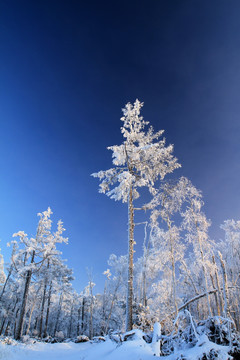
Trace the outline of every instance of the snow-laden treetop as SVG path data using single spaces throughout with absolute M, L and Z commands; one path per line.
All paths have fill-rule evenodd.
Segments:
M 146 186 L 153 195 L 155 193 L 154 184 L 160 177 L 161 181 L 166 175 L 181 166 L 173 155 L 173 145 L 166 146 L 165 138 L 161 138 L 164 130 L 161 130 L 155 133 L 152 126 L 146 127 L 149 123 L 143 119 L 140 113 L 143 103 L 137 99 L 134 104 L 128 103 L 123 110 L 123 116 L 121 120 L 123 123 L 121 130 L 124 140 L 121 145 L 114 145 L 107 148 L 113 152 L 112 155 L 114 167 L 110 169 L 92 174 L 92 176 L 100 178 L 100 193 L 106 193 L 106 195 L 115 200 L 120 200 L 127 203 L 130 188 L 133 188 L 133 195 L 134 199 L 139 197 L 138 187 Z

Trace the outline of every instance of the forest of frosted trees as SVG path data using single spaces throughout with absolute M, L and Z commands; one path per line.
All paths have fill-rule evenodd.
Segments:
M 137 100 L 134 104 L 127 104 L 123 110 L 122 125 L 123 144 L 109 147 L 113 156 L 113 168 L 92 174 L 100 180 L 100 191 L 115 200 L 125 202 L 128 215 L 128 252 L 118 257 L 111 253 L 104 274 L 105 278 L 105 285 L 102 293 L 95 294 L 93 275 L 89 273 L 89 282 L 80 294 L 72 287 L 73 271 L 67 267 L 58 248 L 59 243 L 67 243 L 68 239 L 64 237 L 63 223 L 52 224 L 50 208 L 32 218 L 36 223 L 36 236 L 31 238 L 23 231 L 15 233 L 10 244 L 12 254 L 9 263 L 4 264 L 3 256 L 0 257 L 0 335 L 13 337 L 17 340 L 26 335 L 42 339 L 53 339 L 60 340 L 85 335 L 91 338 L 116 331 L 124 331 L 139 328 L 146 332 L 151 331 L 156 321 L 160 323 L 165 334 L 174 330 L 174 321 L 182 310 L 186 309 L 196 322 L 210 318 L 226 319 L 239 332 L 240 266 L 240 220 L 226 220 L 221 226 L 224 235 L 223 240 L 210 238 L 208 233 L 210 222 L 204 213 L 204 205 L 201 192 L 185 177 L 176 178 L 173 173 L 180 165 L 173 154 L 173 145 L 167 145 L 162 131 L 155 132 L 140 115 L 143 104 Z M 135 238 L 134 233 L 137 217 L 139 213 L 145 219 L 140 223 L 144 230 L 141 238 Z M 142 252 L 139 257 L 133 255 L 135 242 L 142 245 Z M 142 189 L 146 189 L 142 198 Z

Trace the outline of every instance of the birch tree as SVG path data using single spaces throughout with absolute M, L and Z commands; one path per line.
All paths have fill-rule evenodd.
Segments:
M 208 312 L 209 316 L 212 316 L 212 312 L 210 304 L 209 289 L 208 281 L 207 277 L 208 271 L 207 273 L 208 258 L 212 251 L 212 243 L 209 238 L 208 233 L 208 229 L 210 224 L 202 210 L 203 203 L 202 198 L 201 192 L 194 187 L 189 180 L 187 202 L 188 204 L 185 211 L 182 213 L 183 219 L 183 228 L 187 231 L 186 238 L 188 242 L 193 244 L 193 249 L 195 253 L 197 259 L 201 265 L 203 274 L 204 284 L 207 302 Z
M 48 210 L 38 214 L 40 218 L 37 229 L 36 236 L 33 238 L 29 238 L 23 231 L 13 234 L 13 237 L 18 237 L 20 248 L 18 252 L 12 256 L 12 261 L 16 270 L 24 279 L 23 291 L 18 322 L 16 329 L 15 338 L 20 339 L 22 333 L 24 317 L 26 309 L 28 295 L 33 273 L 38 272 L 42 267 L 44 262 L 52 256 L 60 253 L 56 249 L 56 243 L 60 243 L 64 242 L 67 243 L 68 239 L 61 236 L 64 230 L 61 220 L 58 222 L 57 231 L 53 233 L 51 232 L 52 222 L 50 219 L 52 213 L 49 207 Z
M 169 255 L 165 265 L 166 265 L 169 261 L 172 275 L 172 295 L 175 312 L 175 316 L 177 316 L 177 311 L 178 305 L 177 306 L 176 276 L 176 262 L 183 260 L 185 247 L 182 240 L 180 232 L 181 232 L 181 222 L 178 226 L 179 221 L 178 217 L 181 211 L 183 205 L 186 199 L 188 180 L 182 176 L 178 182 L 166 182 L 161 185 L 158 191 L 158 193 L 148 205 L 148 207 L 153 208 L 151 216 L 151 226 L 154 230 L 155 235 L 158 239 L 159 218 L 166 226 L 167 230 L 164 232 L 162 231 L 159 239 L 162 243 L 166 243 L 165 245 L 168 251 Z M 176 220 L 177 217 L 178 223 Z
M 132 318 L 133 312 L 133 265 L 134 243 L 134 212 L 135 210 L 133 202 L 140 197 L 139 188 L 146 187 L 154 196 L 155 192 L 154 184 L 158 179 L 163 180 L 165 176 L 181 166 L 173 155 L 173 145 L 166 146 L 165 138 L 162 137 L 164 131 L 161 130 L 155 133 L 151 125 L 146 131 L 145 128 L 149 123 L 140 116 L 140 112 L 143 105 L 138 99 L 134 104 L 128 103 L 123 110 L 123 116 L 121 120 L 123 123 L 121 130 L 123 137 L 123 143 L 120 145 L 116 145 L 108 147 L 112 152 L 113 163 L 114 167 L 110 169 L 92 174 L 95 177 L 99 178 L 100 182 L 100 192 L 104 193 L 112 199 L 128 203 L 128 277 L 127 288 L 126 311 L 126 330 L 128 331 L 132 329 L 133 322 Z

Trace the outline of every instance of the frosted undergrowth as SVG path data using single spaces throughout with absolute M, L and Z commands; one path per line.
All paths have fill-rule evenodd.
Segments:
M 176 348 L 173 353 L 167 356 L 154 356 L 154 348 L 152 343 L 146 343 L 143 338 L 143 333 L 138 329 L 133 336 L 129 336 L 127 341 L 122 341 L 120 344 L 107 338 L 105 342 L 97 343 L 86 342 L 77 344 L 72 342 L 64 343 L 57 343 L 53 344 L 37 342 L 33 344 L 23 344 L 14 342 L 11 346 L 0 342 L 0 359 L 9 360 L 82 360 L 152 360 L 157 358 L 163 360 L 198 360 L 202 359 L 207 360 L 215 359 L 224 360 L 232 359 L 228 354 L 229 346 L 222 346 L 211 342 L 205 334 L 199 335 L 198 341 L 192 348 L 183 343 L 181 348 Z

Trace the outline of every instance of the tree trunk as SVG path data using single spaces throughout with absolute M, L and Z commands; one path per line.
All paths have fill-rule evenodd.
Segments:
M 9 335 L 8 332 L 10 324 L 10 321 L 8 321 L 5 329 L 4 336 L 8 336 Z
M 218 298 L 218 294 L 216 293 L 214 293 L 215 302 L 216 304 L 217 314 L 218 316 L 222 315 L 220 313 L 220 308 Z M 210 273 L 210 276 L 213 288 L 216 288 L 214 281 L 213 275 Z
M 0 331 L 0 335 L 2 335 L 2 334 L 6 320 L 6 318 L 5 316 L 2 322 Z
M 133 324 L 133 254 L 134 252 L 133 248 L 134 244 L 134 218 L 133 197 L 133 189 L 131 185 L 129 192 L 128 207 L 128 230 L 129 234 L 128 245 L 128 278 L 127 289 L 126 310 L 126 331 L 128 331 L 132 330 Z
M 102 315 L 101 334 L 102 335 L 104 334 L 104 330 L 106 326 L 106 300 L 107 284 L 107 280 L 105 281 L 103 297 Z
M 80 334 L 80 321 L 81 307 L 79 307 L 78 311 L 77 326 L 77 336 L 81 335 Z
M 45 325 L 43 337 L 45 338 L 47 335 L 47 331 L 49 316 L 50 308 L 51 300 L 52 284 L 52 280 L 49 287 L 48 301 L 47 306 L 46 318 L 45 321 Z
M 146 270 L 144 267 L 143 276 L 143 285 L 142 300 L 143 306 L 146 307 L 147 305 L 146 289 Z
M 198 295 L 199 293 L 193 279 L 189 270 L 184 260 L 182 258 L 181 262 L 185 269 L 187 275 L 195 291 L 195 294 Z
M 187 266 L 184 260 L 182 258 L 181 262 L 185 269 L 187 276 L 188 274 L 188 278 L 189 278 L 192 285 L 195 291 L 195 294 L 198 295 L 199 293 L 192 277 L 190 271 L 189 271 Z M 200 318 L 199 303 L 197 303 L 197 315 L 198 319 Z
M 11 303 L 10 303 L 7 308 L 6 311 L 6 312 L 3 319 L 2 320 L 1 328 L 0 331 L 0 335 L 2 334 L 6 320 L 7 320 L 8 317 L 9 319 L 9 311 L 11 307 Z
M 221 265 L 223 277 L 223 286 L 224 304 L 224 316 L 230 318 L 229 302 L 228 287 L 227 276 L 225 266 L 225 264 L 223 260 L 222 255 L 220 252 L 218 252 Z
M 208 308 L 208 313 L 211 318 L 212 314 L 212 313 L 210 305 L 210 301 L 208 289 L 207 277 L 205 264 L 204 260 L 204 256 L 202 248 L 202 240 L 200 235 L 199 232 L 198 224 L 196 218 L 195 220 L 195 224 L 197 232 L 197 236 L 198 240 L 199 248 L 201 256 L 202 270 L 203 270 L 204 278 L 204 283 L 206 295 L 207 302 Z
M 54 331 L 54 335 L 53 333 L 54 337 L 56 333 L 58 328 L 58 324 L 60 316 L 62 304 L 63 297 L 63 293 L 62 292 L 59 298 L 59 305 L 57 315 L 55 326 Z
M 146 282 L 147 264 L 149 245 L 149 243 L 147 246 L 147 221 L 145 224 L 145 233 L 143 247 L 143 263 L 142 280 L 142 303 L 145 308 L 147 305 L 147 300 L 146 291 L 147 287 Z
M 178 312 L 177 302 L 176 297 L 176 282 L 175 267 L 175 263 L 174 250 L 172 244 L 171 245 L 171 257 L 172 273 L 172 278 L 173 294 L 173 299 L 175 312 L 175 316 L 177 316 Z M 172 240 L 171 241 L 172 243 Z
M 46 273 L 44 284 L 44 288 L 42 300 L 41 309 L 40 317 L 39 330 L 39 337 L 42 338 L 42 334 L 43 320 L 43 316 L 45 303 L 46 297 L 47 284 L 48 278 L 47 280 L 47 275 Z M 48 261 L 47 267 L 47 271 L 48 273 L 49 265 L 49 259 Z
M 82 310 L 81 325 L 81 334 L 83 334 L 84 326 L 85 310 L 85 303 L 86 301 L 84 296 L 83 295 L 82 304 Z
M 11 275 L 13 267 L 12 269 L 12 266 L 11 266 L 7 277 L 4 284 L 0 297 L 0 302 L 2 298 L 5 291 L 6 286 Z
M 35 301 L 34 304 L 32 306 L 30 313 L 29 319 L 29 323 L 26 331 L 26 335 L 28 335 L 30 329 L 32 316 L 36 303 Z
M 74 305 L 73 301 L 71 305 L 70 318 L 69 325 L 68 334 L 68 338 L 72 337 L 71 336 L 72 330 L 72 323 L 73 311 Z
M 119 280 L 117 284 L 112 298 L 111 305 L 107 321 L 105 329 L 104 333 L 105 332 L 106 334 L 109 326 L 109 324 L 111 317 L 114 304 L 115 299 L 116 301 L 117 293 L 120 283 L 120 277 Z
M 89 338 L 92 339 L 93 335 L 93 298 L 92 287 L 92 283 L 90 279 L 90 297 L 91 295 L 90 309 L 89 330 Z
M 25 284 L 24 289 L 23 298 L 20 310 L 20 312 L 18 324 L 16 330 L 15 339 L 18 340 L 21 338 L 22 331 L 23 327 L 23 323 L 25 312 L 28 294 L 29 289 L 31 280 L 32 272 L 32 270 L 28 270 L 26 276 Z M 31 264 L 33 264 L 35 255 L 35 251 L 33 251 L 31 260 Z
M 215 267 L 215 275 L 218 292 L 217 294 L 219 301 L 220 311 L 220 315 L 219 313 L 220 316 L 223 311 L 223 304 L 221 292 L 220 288 L 220 284 L 218 275 L 218 271 L 215 259 L 215 258 L 214 254 L 212 257 L 213 263 Z
M 170 236 L 170 251 L 171 257 L 172 275 L 172 280 L 173 296 L 173 300 L 175 312 L 175 317 L 177 317 L 178 311 L 176 296 L 176 282 L 175 265 L 174 247 L 174 240 L 172 236 L 171 229 L 171 223 L 169 217 L 168 217 L 167 221 L 169 234 Z
M 18 308 L 16 312 L 16 319 L 14 323 L 14 332 L 13 330 L 14 334 L 14 338 L 15 337 L 17 324 L 17 320 L 18 314 L 20 309 Z

